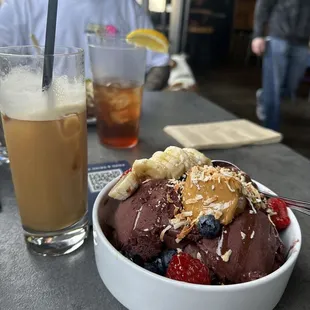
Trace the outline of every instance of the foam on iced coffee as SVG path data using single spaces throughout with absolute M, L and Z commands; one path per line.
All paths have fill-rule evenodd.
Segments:
M 0 111 L 8 117 L 23 120 L 30 120 L 37 121 L 54 120 L 59 119 L 66 115 L 73 113 L 78 113 L 83 112 L 86 108 L 86 94 L 85 85 L 81 82 L 69 82 L 68 76 L 55 77 L 49 91 L 42 91 L 42 76 L 28 71 L 26 69 L 14 68 L 6 77 L 1 80 L 0 89 Z

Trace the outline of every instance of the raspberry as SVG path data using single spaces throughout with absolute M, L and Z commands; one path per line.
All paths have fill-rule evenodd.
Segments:
M 278 214 L 276 214 L 271 216 L 271 219 L 275 225 L 278 231 L 280 231 L 286 229 L 290 224 L 290 219 L 288 216 L 287 207 L 286 202 L 278 198 L 270 198 L 268 201 L 268 207 L 274 212 Z
M 185 253 L 179 253 L 181 254 L 174 255 L 171 260 L 166 274 L 168 278 L 180 281 L 197 284 L 202 284 L 207 285 L 211 283 L 210 276 L 207 267 L 198 259 L 193 258 L 189 254 Z
M 132 171 L 132 168 L 129 168 L 129 169 L 124 172 L 123 172 L 122 176 L 124 176 L 128 174 L 128 173 Z

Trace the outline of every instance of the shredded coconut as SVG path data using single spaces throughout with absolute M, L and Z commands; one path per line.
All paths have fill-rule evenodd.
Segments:
M 196 197 L 195 197 L 197 201 L 203 199 L 203 196 L 201 195 L 196 195 Z
M 138 211 L 137 209 L 137 215 L 135 219 L 133 230 L 135 230 L 136 227 L 141 213 L 143 207 L 142 205 L 139 209 Z
M 218 196 L 215 196 L 211 197 L 205 200 L 203 203 L 204 206 L 207 206 L 211 204 L 217 200 L 218 198 Z
M 267 212 L 270 216 L 277 215 L 277 212 L 275 212 L 271 209 L 267 209 Z
M 195 198 L 192 198 L 188 199 L 184 202 L 187 204 L 193 204 L 197 202 L 197 199 Z
M 253 231 L 250 237 L 250 239 L 253 239 L 255 235 L 255 231 Z
M 230 191 L 232 192 L 236 192 L 236 190 L 231 187 L 228 181 L 225 181 L 225 183 Z
M 166 184 L 167 187 L 174 188 L 176 186 L 173 184 L 168 184 L 170 183 Z
M 220 239 L 218 243 L 218 245 L 216 251 L 216 252 L 218 256 L 222 256 L 221 250 L 222 248 L 224 236 L 223 235 L 223 231 Z
M 168 193 L 167 193 L 166 197 L 167 199 L 168 204 L 169 203 L 173 203 L 173 201 Z
M 251 207 L 254 214 L 257 214 L 257 212 L 251 200 L 247 197 L 247 199 Z
M 193 212 L 191 211 L 183 211 L 182 214 L 187 217 L 189 217 L 193 215 Z
M 175 229 L 177 229 L 181 227 L 186 225 L 187 223 L 188 225 L 188 221 L 186 220 L 182 221 L 179 222 L 174 224 L 173 227 Z
M 276 227 L 273 221 L 272 222 L 271 216 L 272 215 L 268 214 L 268 218 L 270 222 L 271 222 L 274 227 Z
M 160 234 L 160 239 L 163 243 L 164 239 L 164 236 L 166 232 L 172 228 L 172 227 L 173 226 L 169 225 L 165 227 Z
M 227 252 L 226 250 L 226 253 L 223 255 L 221 257 L 224 262 L 228 262 L 232 253 L 232 251 L 230 248 Z

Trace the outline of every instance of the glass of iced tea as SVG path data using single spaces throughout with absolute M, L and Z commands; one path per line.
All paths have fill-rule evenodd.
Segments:
M 84 51 L 76 48 L 55 47 L 55 55 L 47 55 L 45 59 L 54 59 L 52 82 L 48 88 L 42 88 L 42 82 L 44 58 L 43 48 L 28 46 L 0 48 L 0 109 L 17 202 L 24 232 L 26 243 L 29 249 L 39 254 L 55 256 L 70 253 L 82 245 L 88 233 L 87 208 L 87 140 L 86 109 L 86 94 L 84 78 Z
M 146 50 L 128 43 L 125 39 L 117 37 L 105 37 L 95 34 L 88 34 L 89 51 L 93 78 L 95 109 L 97 121 L 97 131 L 101 144 L 109 147 L 120 148 L 129 148 L 135 146 L 138 142 L 140 116 L 146 68 Z

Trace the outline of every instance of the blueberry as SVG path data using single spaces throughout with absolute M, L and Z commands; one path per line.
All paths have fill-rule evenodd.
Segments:
M 165 275 L 164 270 L 161 258 L 159 257 L 154 260 L 150 262 L 146 262 L 144 265 L 144 268 L 150 271 L 159 275 Z
M 177 255 L 177 251 L 172 249 L 168 250 L 167 250 L 161 253 L 160 257 L 162 262 L 162 265 L 164 269 L 164 274 L 165 274 L 169 264 L 172 258 L 176 253 Z
M 162 252 L 159 257 L 152 261 L 144 264 L 144 268 L 159 275 L 165 276 L 169 264 L 172 258 L 177 252 L 176 250 L 167 250 L 163 252 Z
M 185 172 L 179 179 L 179 181 L 186 181 L 187 175 Z
M 144 264 L 144 268 L 150 271 L 159 275 L 164 275 L 163 270 L 163 268 L 162 263 L 160 258 L 158 258 L 151 262 L 149 262 Z
M 221 229 L 221 226 L 219 221 L 215 219 L 216 218 L 212 215 L 205 215 L 200 217 L 198 222 L 197 225 L 199 231 L 202 236 L 206 238 L 211 239 L 217 237 Z
M 158 270 L 156 266 L 153 262 L 149 263 L 145 263 L 144 266 L 145 269 L 151 272 L 158 274 Z
M 144 261 L 139 255 L 135 255 L 132 257 L 132 261 L 136 264 L 142 267 L 143 267 L 144 263 Z
M 144 266 L 144 260 L 138 255 L 134 255 L 129 253 L 125 251 L 120 251 L 124 256 L 136 264 L 142 267 Z

